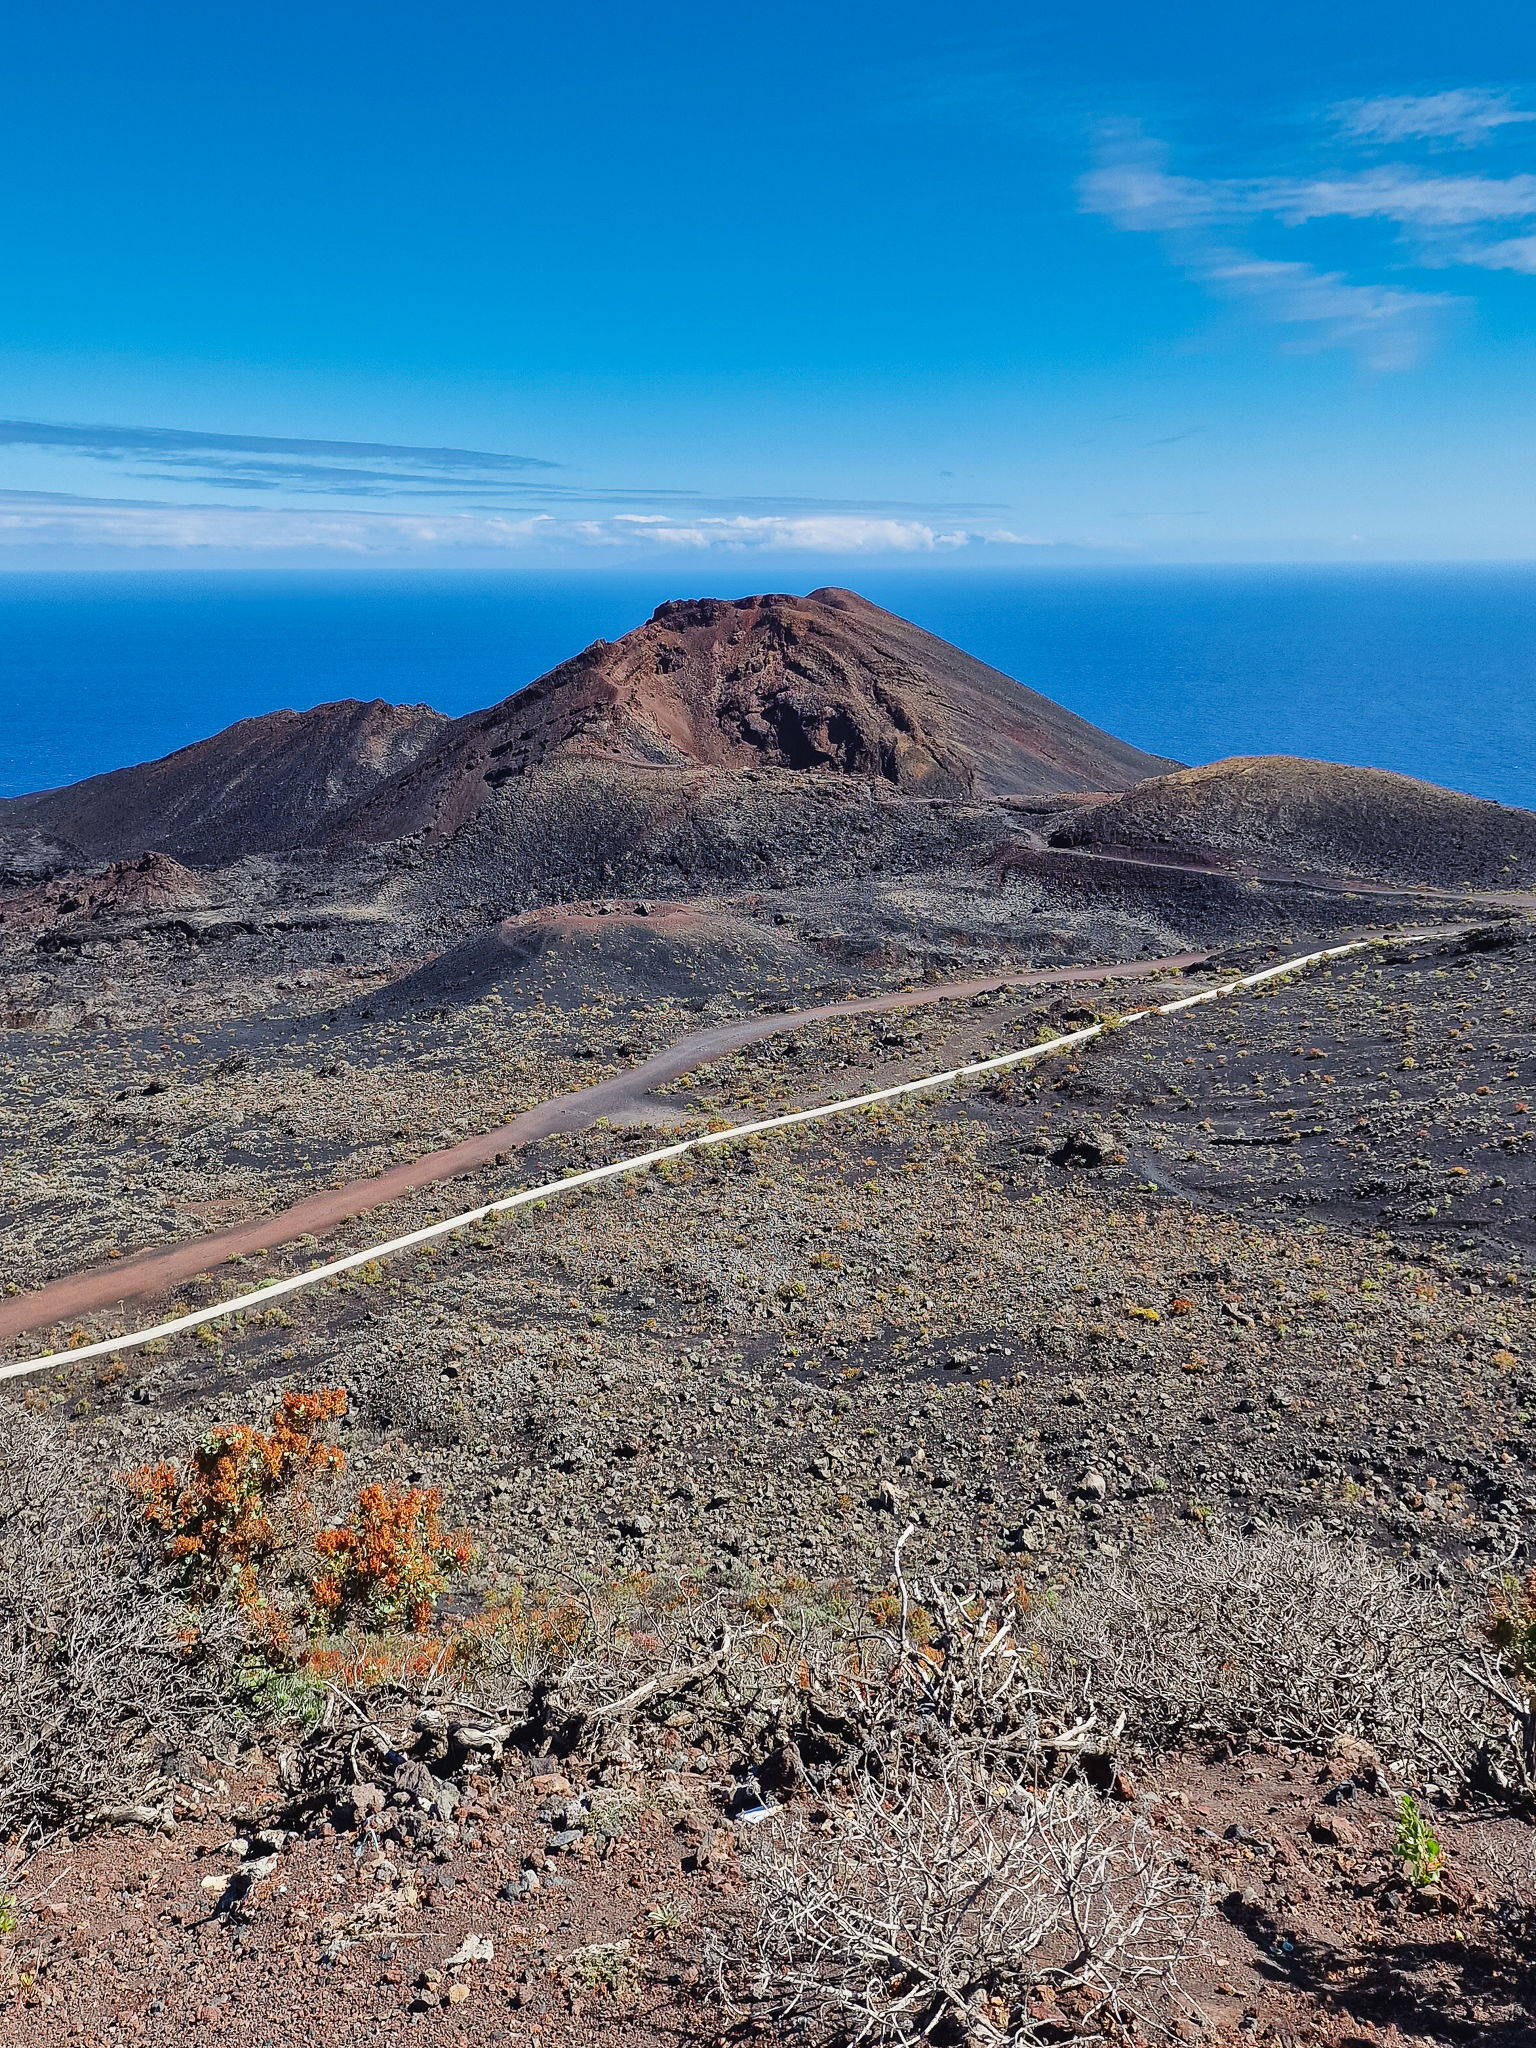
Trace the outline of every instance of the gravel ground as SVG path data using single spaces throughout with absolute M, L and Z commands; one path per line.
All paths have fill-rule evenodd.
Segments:
M 1536 1388 L 1528 1263 L 1531 1154 L 1518 1078 L 1536 1016 L 1536 949 L 1526 942 L 1487 952 L 1430 950 L 1303 977 L 1272 994 L 1117 1033 L 1029 1081 L 1011 1080 L 775 1137 L 552 1204 L 282 1305 L 236 1329 L 34 1387 L 26 1398 L 81 1417 L 112 1457 L 178 1448 L 210 1418 L 255 1416 L 281 1382 L 340 1382 L 353 1393 L 353 1463 L 423 1473 L 448 1488 L 488 1552 L 490 1574 L 656 1563 L 740 1573 L 781 1564 L 876 1575 L 907 1518 L 959 1579 L 1023 1568 L 1050 1577 L 1086 1547 L 1121 1547 L 1169 1516 L 1355 1531 L 1411 1552 L 1523 1562 L 1536 1508 L 1525 1474 Z M 728 1118 L 852 1090 L 1062 1027 L 1118 991 L 1029 1005 L 990 996 L 908 1017 L 838 1020 L 762 1044 L 671 1086 L 657 1117 Z M 636 1147 L 633 1128 L 549 1141 L 518 1163 L 524 1182 Z M 486 1183 L 456 1183 L 371 1221 L 390 1227 L 469 1203 Z M 282 1265 L 278 1258 L 241 1263 L 242 1283 Z M 1501 1028 L 1461 1029 L 1470 1009 Z M 227 1291 L 224 1272 L 187 1298 Z
M 730 1842 L 710 1856 L 716 1821 L 686 1777 L 676 1774 L 635 1799 L 598 1794 L 596 1819 L 551 1851 L 552 1812 L 577 1794 L 569 1778 L 529 1766 L 521 1782 L 481 1785 L 452 1822 L 409 1844 L 326 1825 L 282 1842 L 266 1874 L 237 1898 L 227 1887 L 271 1798 L 270 1774 L 259 1769 L 202 1778 L 201 1808 L 167 1837 L 132 1833 L 91 1841 L 32 1866 L 18 1938 L 5 1946 L 13 1995 L 0 2010 L 0 2042 L 33 2048 L 44 2039 L 95 2044 L 225 2042 L 233 2048 L 288 2048 L 294 2043 L 445 2041 L 457 2048 L 517 2040 L 580 2043 L 700 2031 L 698 1926 L 740 1890 Z

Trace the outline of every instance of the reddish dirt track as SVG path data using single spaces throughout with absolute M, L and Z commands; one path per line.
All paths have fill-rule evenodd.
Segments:
M 548 1136 L 585 1129 L 598 1119 L 635 1106 L 654 1088 L 696 1066 L 767 1037 L 826 1018 L 897 1010 L 1009 987 L 1147 978 L 1196 966 L 1209 955 L 1186 953 L 1148 961 L 1032 971 L 935 984 L 916 990 L 830 1003 L 798 1011 L 735 1020 L 694 1032 L 613 1079 L 554 1098 L 496 1128 L 447 1149 L 428 1153 L 376 1176 L 325 1189 L 287 1209 L 186 1243 L 147 1251 L 57 1280 L 31 1293 L 0 1301 L 0 1342 L 126 1302 L 162 1294 L 224 1261 L 268 1250 L 306 1235 L 318 1237 L 361 1214 L 426 1186 L 492 1163 L 501 1155 Z

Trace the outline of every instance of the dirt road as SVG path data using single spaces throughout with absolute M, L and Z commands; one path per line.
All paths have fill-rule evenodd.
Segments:
M 354 1217 L 427 1186 L 493 1163 L 499 1156 L 551 1135 L 583 1130 L 600 1118 L 635 1108 L 655 1088 L 697 1066 L 768 1037 L 828 1018 L 899 1010 L 1009 987 L 1054 985 L 1154 977 L 1198 965 L 1208 954 L 1184 954 L 1114 965 L 1034 970 L 935 984 L 915 990 L 834 1002 L 797 1011 L 736 1019 L 691 1033 L 615 1078 L 546 1101 L 501 1126 L 449 1148 L 424 1154 L 375 1176 L 320 1191 L 286 1210 L 186 1243 L 150 1250 L 62 1278 L 30 1293 L 0 1301 L 0 1343 L 50 1324 L 64 1323 L 117 1304 L 163 1293 L 227 1260 L 273 1249 L 305 1235 L 321 1237 Z

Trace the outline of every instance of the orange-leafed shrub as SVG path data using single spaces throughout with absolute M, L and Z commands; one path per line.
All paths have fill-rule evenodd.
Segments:
M 185 1594 L 200 1607 L 232 1600 L 243 1610 L 243 1650 L 259 1665 L 365 1684 L 406 1681 L 439 1670 L 451 1657 L 462 1627 L 436 1621 L 436 1602 L 474 1555 L 468 1535 L 444 1528 L 442 1495 L 437 1489 L 368 1483 L 347 1503 L 336 1483 L 347 1460 L 325 1431 L 347 1411 L 342 1389 L 285 1393 L 266 1431 L 243 1425 L 217 1427 L 206 1435 L 184 1469 L 170 1462 L 143 1467 L 126 1478 L 150 1525 L 164 1535 L 164 1553 Z
M 245 1604 L 257 1604 L 262 1596 L 261 1573 L 280 1551 L 293 1547 L 310 1505 L 300 1481 L 341 1472 L 345 1455 L 320 1432 L 346 1412 L 346 1393 L 336 1388 L 283 1394 L 266 1433 L 247 1425 L 215 1428 L 195 1450 L 186 1477 L 169 1461 L 140 1468 L 129 1476 L 129 1488 L 142 1500 L 147 1521 L 166 1535 L 166 1554 L 190 1596 L 207 1601 L 229 1588 Z
M 314 1542 L 324 1568 L 310 1583 L 315 1606 L 333 1623 L 356 1621 L 376 1626 L 426 1629 L 453 1572 L 468 1567 L 473 1549 L 466 1533 L 444 1531 L 442 1520 L 443 1497 L 437 1488 L 395 1487 L 374 1483 L 360 1489 L 351 1518 L 341 1526 L 321 1530 Z
M 351 1692 L 366 1691 L 378 1686 L 406 1686 L 435 1678 L 452 1665 L 460 1631 L 438 1629 L 426 1634 L 397 1636 L 351 1632 L 333 1641 L 309 1642 L 297 1664 L 306 1678 L 340 1686 Z

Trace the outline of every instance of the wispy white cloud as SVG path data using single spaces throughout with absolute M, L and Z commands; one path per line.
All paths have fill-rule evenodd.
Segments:
M 1487 141 L 1506 126 L 1536 121 L 1536 112 L 1519 109 L 1508 93 L 1471 89 L 1454 89 L 1426 95 L 1380 96 L 1341 103 L 1331 111 L 1336 126 L 1347 138 L 1355 142 L 1393 144 L 1411 139 L 1471 147 Z
M 1382 219 L 1398 225 L 1429 228 L 1457 227 L 1536 216 L 1536 175 L 1518 174 L 1503 178 L 1428 175 L 1409 165 L 1382 166 L 1353 175 L 1306 179 L 1196 179 L 1167 172 L 1165 150 L 1148 138 L 1121 132 L 1110 142 L 1105 159 L 1079 183 L 1084 206 L 1129 231 L 1173 232 L 1235 224 L 1269 215 L 1292 227 L 1327 218 Z
M 1126 231 L 1159 235 L 1172 260 L 1215 295 L 1247 304 L 1256 317 L 1288 329 L 1311 345 L 1353 347 L 1374 369 L 1402 368 L 1420 356 L 1439 319 L 1459 301 L 1448 295 L 1357 278 L 1340 269 L 1258 252 L 1247 245 L 1260 222 L 1292 231 L 1331 221 L 1382 222 L 1397 230 L 1390 260 L 1432 271 L 1460 267 L 1536 275 L 1536 232 L 1509 234 L 1511 227 L 1536 222 L 1536 174 L 1520 171 L 1502 176 L 1447 174 L 1405 161 L 1308 177 L 1195 178 L 1171 172 L 1164 147 L 1136 130 L 1120 127 L 1101 133 L 1099 161 L 1079 187 L 1083 206 Z M 1470 90 L 1361 100 L 1334 110 L 1335 126 L 1352 142 L 1466 145 L 1536 119 L 1507 95 Z
M 1536 234 L 1496 241 L 1473 249 L 1463 249 L 1457 260 L 1491 270 L 1505 270 L 1536 275 Z
M 1100 132 L 1101 162 L 1079 181 L 1079 198 L 1085 210 L 1105 217 L 1126 231 L 1172 233 L 1241 217 L 1252 209 L 1230 196 L 1228 185 L 1171 175 L 1166 169 L 1167 150 L 1137 130 L 1117 124 Z
M 620 514 L 610 519 L 574 522 L 551 520 L 544 525 L 550 539 L 576 539 L 589 545 L 624 548 L 675 549 L 736 552 L 773 551 L 854 554 L 881 553 L 924 553 L 965 547 L 985 538 L 964 529 L 941 530 L 921 521 L 846 515 L 713 517 L 682 521 L 660 514 Z
M 305 488 L 326 491 L 359 486 L 393 488 L 406 481 L 459 488 L 477 482 L 505 485 L 508 475 L 557 470 L 560 465 L 540 458 L 457 448 L 212 432 L 173 428 L 0 419 L 0 446 L 129 467 L 149 462 L 164 465 L 174 475 L 259 488 Z
M 1303 208 L 1306 186 L 1258 180 L 1200 180 L 1169 173 L 1165 148 L 1133 129 L 1115 128 L 1101 137 L 1101 162 L 1080 184 L 1081 204 L 1127 231 L 1159 234 L 1174 262 L 1214 294 L 1247 305 L 1257 318 L 1305 333 L 1301 338 L 1308 346 L 1351 346 L 1374 369 L 1400 369 L 1418 358 L 1436 319 L 1455 301 L 1448 295 L 1352 281 L 1345 274 L 1300 261 L 1260 259 L 1222 232 L 1265 214 L 1282 216 L 1282 204 Z M 1313 217 L 1299 210 L 1297 220 Z
M 1255 188 L 1254 211 L 1268 211 L 1288 226 L 1328 219 L 1384 220 L 1403 230 L 1402 246 L 1419 266 L 1435 269 L 1463 267 L 1536 273 L 1536 235 L 1490 239 L 1485 231 L 1519 222 L 1536 222 L 1536 175 L 1521 173 L 1502 178 L 1428 176 L 1401 164 L 1354 177 L 1322 179 Z
M 1250 212 L 1270 212 L 1291 226 L 1325 218 L 1384 219 L 1400 225 L 1436 229 L 1526 218 L 1536 215 L 1536 175 L 1521 174 L 1499 179 L 1470 176 L 1427 176 L 1406 165 L 1391 165 L 1356 176 L 1261 184 L 1248 188 Z
M 951 518 L 1005 510 L 999 505 L 732 495 L 729 499 L 680 488 L 616 487 L 590 481 L 521 473 L 559 471 L 562 465 L 536 458 L 453 448 L 283 438 L 154 427 L 58 423 L 0 419 L 0 458 L 10 450 L 65 467 L 62 480 L 73 483 L 72 462 L 114 465 L 124 480 L 309 500 L 320 498 L 404 509 L 425 503 L 456 510 L 543 510 L 551 506 L 612 507 L 664 506 L 687 513 L 912 515 Z
M 1450 295 L 1407 292 L 1392 287 L 1350 283 L 1341 273 L 1320 271 L 1305 263 L 1243 257 L 1228 261 L 1213 260 L 1205 274 L 1208 284 L 1229 296 L 1249 302 L 1265 319 L 1281 325 L 1308 328 L 1315 345 L 1354 344 L 1375 369 L 1401 368 L 1415 360 L 1423 348 L 1426 319 L 1456 302 Z

